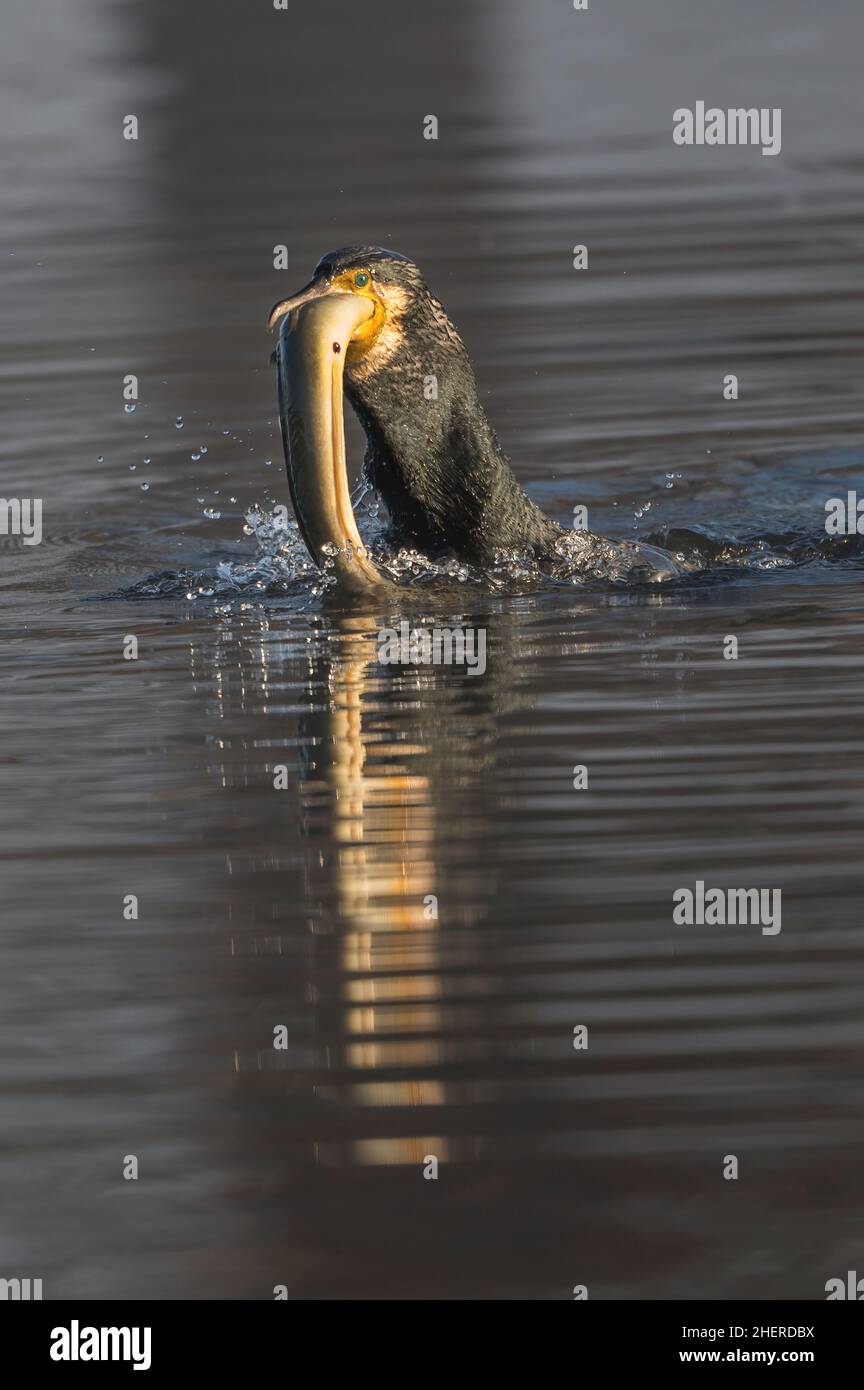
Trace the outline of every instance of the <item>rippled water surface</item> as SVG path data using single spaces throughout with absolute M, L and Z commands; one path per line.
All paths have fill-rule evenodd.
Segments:
M 566 1298 L 582 1283 L 594 1298 L 823 1298 L 825 1279 L 862 1266 L 862 1124 L 862 540 L 825 536 L 825 500 L 863 486 L 860 58 L 864 18 L 854 1 L 769 3 L 611 0 L 580 15 L 561 2 L 264 6 L 36 0 L 4 18 L 0 200 L 3 206 L 2 495 L 44 498 L 42 545 L 0 537 L 3 614 L 3 940 L 0 1089 L 3 1276 L 42 1277 L 46 1296 L 271 1298 L 278 1283 L 294 1298 Z M 264 315 L 278 294 L 304 282 L 321 252 L 352 242 L 383 242 L 415 257 L 465 336 L 489 414 L 528 491 L 563 523 L 586 505 L 592 530 L 661 546 L 691 566 L 669 584 L 486 582 L 469 573 L 430 594 L 419 577 L 385 613 L 319 594 L 296 549 L 280 562 L 266 521 L 287 498 Z M 783 108 L 783 153 L 673 146 L 672 110 L 697 102 Z M 485 629 L 488 671 L 380 665 L 378 627 L 404 617 Z M 695 884 L 782 889 L 782 927 L 673 925 L 672 892 Z M 123 409 L 125 374 L 139 378 L 137 409 Z M 575 244 L 589 246 L 589 271 L 571 269 Z M 121 139 L 125 114 L 138 114 L 139 140 Z M 426 114 L 438 114 L 439 140 L 421 139 Z M 723 401 L 726 374 L 739 376 L 740 399 Z M 123 1181 L 124 1156 L 138 1156 L 139 1181 Z M 724 1156 L 738 1156 L 739 1181 L 723 1181 Z M 288 246 L 289 271 L 273 270 L 275 245 Z

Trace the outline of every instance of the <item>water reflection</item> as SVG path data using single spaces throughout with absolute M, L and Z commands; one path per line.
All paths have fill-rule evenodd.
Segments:
M 236 932 L 234 953 L 268 959 L 296 955 L 296 925 L 305 921 L 304 988 L 294 1036 L 315 1029 L 307 1048 L 239 1054 L 238 1074 L 288 1071 L 313 1099 L 322 1125 L 308 1134 L 308 1152 L 321 1164 L 420 1164 L 428 1154 L 442 1161 L 476 1157 L 477 1137 L 441 1132 L 441 1108 L 494 1094 L 495 1086 L 464 1079 L 464 1064 L 497 1057 L 508 1008 L 489 980 L 491 935 L 478 930 L 500 890 L 494 829 L 513 801 L 494 786 L 499 720 L 529 703 L 517 688 L 519 626 L 509 616 L 484 613 L 462 621 L 486 630 L 490 661 L 485 677 L 471 678 L 462 667 L 396 667 L 378 662 L 378 620 L 368 615 L 329 615 L 317 621 L 314 635 L 263 615 L 246 617 L 241 641 L 231 618 L 215 648 L 191 643 L 193 670 L 215 695 L 214 725 L 220 758 L 211 770 L 219 786 L 235 796 L 240 782 L 258 818 L 277 818 L 289 853 L 265 854 L 259 839 L 252 855 L 230 859 L 234 926 L 251 909 L 268 923 L 266 934 Z M 473 1003 L 460 1005 L 466 971 L 471 973 Z M 271 790 L 275 776 L 286 790 Z
M 435 850 L 436 828 L 428 765 L 434 750 L 428 737 L 395 736 L 395 730 L 370 707 L 373 696 L 379 708 L 394 696 L 392 669 L 377 662 L 376 626 L 366 619 L 345 617 L 338 623 L 331 649 L 318 658 L 319 674 L 331 697 L 327 708 L 301 719 L 301 803 L 305 834 L 332 842 L 331 861 L 326 867 L 335 887 L 340 979 L 336 997 L 320 1000 L 321 1015 L 328 1020 L 327 1062 L 340 1079 L 323 1084 L 321 1092 L 344 1104 L 426 1107 L 442 1105 L 446 1087 L 430 1073 L 442 1060 L 437 898 L 439 887 Z M 427 1154 L 449 1158 L 447 1139 L 432 1131 L 424 1114 L 415 1135 L 349 1140 L 352 1160 L 373 1163 L 420 1163 Z M 318 1152 L 323 1161 L 345 1159 L 345 1145 L 323 1143 Z M 409 1068 L 422 1074 L 401 1079 L 394 1073 Z

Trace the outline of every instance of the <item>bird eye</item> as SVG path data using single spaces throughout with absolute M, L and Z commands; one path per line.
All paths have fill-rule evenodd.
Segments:
M 365 271 L 358 271 L 354 276 L 354 285 L 361 288 L 369 284 L 370 277 L 369 273 Z

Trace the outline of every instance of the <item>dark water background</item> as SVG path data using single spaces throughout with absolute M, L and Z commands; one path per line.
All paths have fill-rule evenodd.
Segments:
M 579 15 L 564 0 L 293 5 L 20 0 L 3 10 L 0 200 L 3 213 L 0 492 L 45 499 L 42 545 L 2 538 L 2 967 L 0 971 L 0 1276 L 42 1277 L 46 1297 L 273 1297 L 474 1297 L 567 1298 L 578 1283 L 594 1298 L 814 1298 L 864 1259 L 862 1223 L 862 570 L 856 543 L 825 547 L 825 499 L 862 488 L 862 10 L 856 0 L 606 1 Z M 696 527 L 716 541 L 712 572 L 683 585 L 498 595 L 456 582 L 445 618 L 488 629 L 487 676 L 446 668 L 401 672 L 375 662 L 377 617 L 268 589 L 243 511 L 287 501 L 263 317 L 277 295 L 301 283 L 325 249 L 371 240 L 412 254 L 464 333 L 491 418 L 530 492 L 563 521 L 586 503 L 592 527 L 619 538 Z M 697 102 L 783 108 L 783 153 L 673 146 L 671 111 Z M 694 883 L 782 888 L 783 929 L 673 926 L 671 894 Z M 162 570 L 214 577 L 252 574 L 245 595 L 125 601 L 94 601 Z M 141 404 L 123 412 L 125 373 L 139 376 Z M 571 270 L 573 244 L 589 245 L 590 271 Z M 120 138 L 125 114 L 139 115 L 139 141 Z M 125 1154 L 139 1156 L 140 1181 L 122 1181 Z M 727 372 L 741 378 L 739 401 L 721 399 Z M 572 790 L 573 764 L 589 766 L 589 790 Z M 273 271 L 274 244 L 288 245 L 290 270 Z M 725 1154 L 739 1156 L 740 1180 L 722 1180 Z M 422 1180 L 424 1155 L 440 1158 L 438 1182 Z M 576 1024 L 589 1025 L 588 1052 L 571 1048 Z M 122 660 L 124 635 L 138 636 L 139 661 Z M 427 113 L 441 122 L 437 143 L 420 136 Z M 139 920 L 122 918 L 128 893 L 139 895 Z M 721 659 L 730 633 L 740 660 Z

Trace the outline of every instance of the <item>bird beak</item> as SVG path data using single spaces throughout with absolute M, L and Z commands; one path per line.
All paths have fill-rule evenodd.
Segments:
M 315 563 L 321 568 L 328 554 L 332 557 L 332 569 L 343 592 L 362 593 L 389 585 L 370 559 L 359 534 L 351 503 L 346 461 L 343 407 L 343 374 L 347 348 L 355 331 L 375 313 L 370 298 L 335 289 L 326 281 L 312 282 L 291 298 L 277 302 L 269 317 L 270 328 L 281 321 L 276 355 L 280 419 L 289 486 L 300 531 Z
M 284 316 L 312 301 L 337 293 L 326 279 L 313 280 L 288 299 L 277 301 L 269 314 L 267 326 L 272 331 Z

